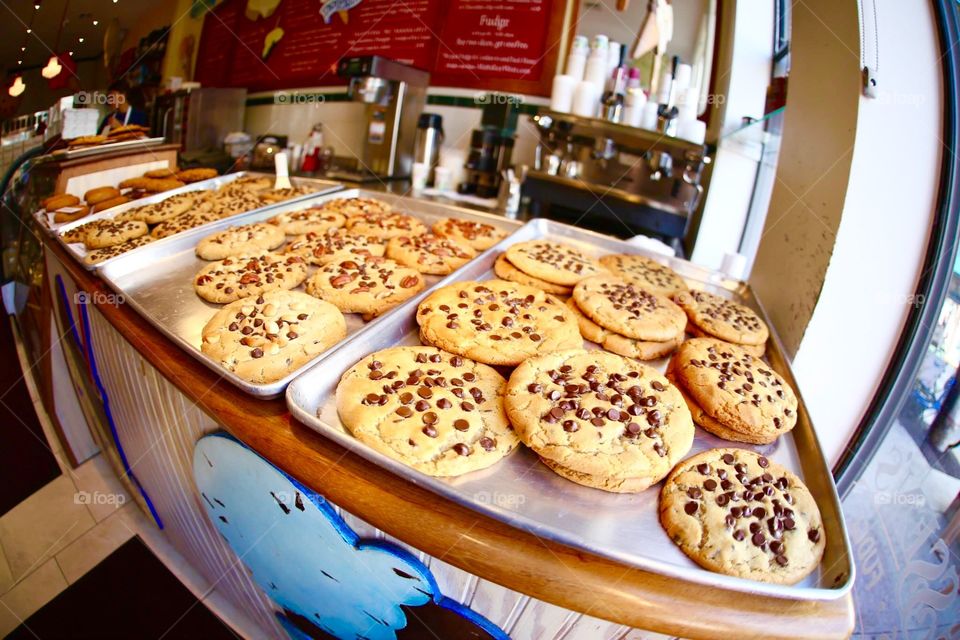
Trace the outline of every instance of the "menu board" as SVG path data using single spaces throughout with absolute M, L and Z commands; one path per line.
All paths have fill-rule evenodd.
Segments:
M 547 95 L 556 68 L 565 6 L 568 0 L 282 0 L 270 16 L 247 16 L 247 0 L 226 0 L 206 14 L 200 42 L 195 77 L 205 86 L 244 87 L 251 91 L 344 84 L 336 74 L 336 64 L 342 57 L 381 55 L 431 72 L 431 85 L 461 87 Z M 268 36 L 280 36 L 264 56 Z

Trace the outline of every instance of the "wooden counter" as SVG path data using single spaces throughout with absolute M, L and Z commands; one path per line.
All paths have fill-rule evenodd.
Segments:
M 667 578 L 546 540 L 441 498 L 362 459 L 293 420 L 282 399 L 259 401 L 232 387 L 188 355 L 128 307 L 109 304 L 113 297 L 105 284 L 74 261 L 56 241 L 47 238 L 47 249 L 59 260 L 79 288 L 88 292 L 101 315 L 164 377 L 219 424 L 266 459 L 334 503 L 397 539 L 414 542 L 418 549 L 473 574 L 555 605 L 641 629 L 690 638 L 837 638 L 850 636 L 855 621 L 851 596 L 830 602 L 802 603 L 721 590 Z

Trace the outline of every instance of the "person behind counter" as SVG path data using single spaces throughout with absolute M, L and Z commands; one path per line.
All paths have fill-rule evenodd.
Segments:
M 108 94 L 108 104 L 113 105 L 114 109 L 103 118 L 97 132 L 104 135 L 112 129 L 122 126 L 135 125 L 147 126 L 147 113 L 136 104 L 138 96 L 137 90 L 128 90 L 119 85 L 111 85 Z

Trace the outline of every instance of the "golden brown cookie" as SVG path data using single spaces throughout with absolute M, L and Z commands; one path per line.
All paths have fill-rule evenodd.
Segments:
M 284 256 L 270 252 L 264 252 L 251 255 L 229 257 L 203 267 L 197 274 L 194 281 L 195 292 L 202 298 L 213 303 L 228 303 L 248 296 L 262 294 L 269 291 L 294 288 L 305 280 L 307 273 L 306 267 L 301 258 L 293 256 Z
M 635 340 L 608 330 L 598 325 L 580 311 L 573 299 L 569 299 L 566 304 L 577 319 L 581 334 L 584 338 L 597 344 L 606 350 L 616 354 L 640 360 L 655 360 L 666 356 L 673 352 L 683 341 L 682 334 L 673 340 L 662 342 L 655 342 Z
M 299 255 L 312 265 L 324 265 L 334 258 L 338 253 L 353 253 L 363 256 L 384 256 L 386 248 L 385 240 L 381 239 L 351 234 L 342 228 L 322 234 L 310 233 L 293 238 L 285 248 L 284 253 Z
M 685 282 L 675 271 L 651 258 L 645 256 L 630 254 L 603 255 L 599 260 L 601 265 L 616 275 L 652 293 L 668 296 L 688 290 Z
M 636 340 L 656 342 L 674 341 L 683 337 L 686 321 L 685 313 L 668 298 L 651 293 L 612 275 L 601 275 L 582 280 L 574 289 L 573 298 L 581 311 L 597 324 L 604 328 Z
M 120 196 L 121 194 L 119 190 L 113 187 L 98 187 L 87 191 L 84 195 L 84 199 L 88 205 L 93 206 L 100 202 L 106 201 Z
M 123 243 L 147 234 L 148 230 L 147 225 L 140 221 L 126 221 L 122 222 L 109 222 L 92 228 L 82 240 L 87 249 L 100 249 Z
M 377 237 L 387 239 L 400 236 L 411 236 L 426 233 L 427 227 L 417 219 L 409 215 L 401 213 L 390 213 L 386 214 L 374 213 L 367 213 L 348 218 L 346 225 L 347 229 L 352 233 L 360 235 Z
M 206 237 L 198 243 L 195 251 L 198 257 L 205 260 L 220 260 L 232 255 L 247 255 L 265 251 L 272 251 L 284 243 L 285 237 L 282 231 L 276 226 L 266 223 L 252 224 L 229 228 Z
M 506 252 L 506 257 L 513 266 L 531 276 L 551 283 L 566 286 L 573 286 L 585 278 L 606 273 L 599 263 L 575 247 L 569 245 L 547 240 L 534 240 L 511 245 Z
M 100 249 L 92 250 L 85 256 L 83 260 L 86 264 L 91 265 L 99 264 L 109 259 L 116 257 L 134 249 L 154 241 L 156 239 L 149 235 L 143 235 L 128 241 Z
M 90 207 L 83 205 L 76 205 L 60 208 L 54 211 L 54 223 L 65 223 L 78 220 L 90 214 Z
M 96 213 L 107 210 L 120 205 L 130 202 L 129 198 L 121 195 L 107 200 L 103 200 L 98 202 L 92 206 L 92 213 Z
M 191 169 L 186 169 L 179 171 L 176 175 L 176 179 L 184 183 L 191 183 L 211 179 L 217 177 L 218 174 L 216 170 L 211 168 L 195 168 Z
M 462 245 L 466 245 L 478 252 L 483 251 L 493 246 L 508 235 L 506 231 L 499 229 L 491 224 L 453 218 L 443 218 L 435 223 L 432 228 L 433 233 L 437 235 L 450 238 Z
M 399 236 L 391 238 L 387 244 L 386 255 L 399 263 L 417 270 L 422 273 L 436 275 L 446 275 L 461 267 L 477 254 L 474 250 L 451 239 L 429 233 L 411 236 Z
M 344 312 L 357 313 L 373 316 L 380 315 L 423 290 L 425 283 L 421 273 L 386 258 L 345 253 L 340 253 L 318 270 L 307 282 L 306 289 L 308 293 L 331 303 Z
M 674 295 L 674 300 L 686 313 L 691 324 L 711 336 L 731 343 L 757 346 L 765 344 L 770 332 L 765 323 L 754 311 L 743 305 L 710 293 L 698 290 L 692 290 Z
M 157 239 L 168 237 L 184 231 L 198 227 L 221 219 L 216 214 L 204 211 L 189 211 L 164 221 L 155 226 L 151 232 L 152 236 Z
M 507 258 L 505 253 L 501 253 L 494 262 L 494 271 L 498 278 L 526 285 L 535 287 L 547 293 L 563 296 L 568 296 L 572 294 L 573 288 L 566 286 L 554 284 L 529 275 L 521 271 L 512 265 Z
M 53 211 L 68 207 L 75 207 L 81 203 L 81 199 L 76 196 L 71 194 L 59 194 L 47 198 L 41 202 L 43 208 L 48 211 Z
M 271 218 L 269 222 L 277 226 L 287 235 L 302 235 L 310 233 L 326 233 L 344 226 L 346 219 L 342 214 L 327 210 L 321 206 L 315 206 L 295 211 L 285 212 Z

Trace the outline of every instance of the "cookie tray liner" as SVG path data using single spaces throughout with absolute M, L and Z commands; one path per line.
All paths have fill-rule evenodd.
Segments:
M 347 338 L 281 379 L 267 384 L 255 384 L 240 378 L 200 351 L 202 329 L 209 319 L 223 306 L 204 301 L 195 292 L 193 284 L 197 272 L 209 262 L 195 256 L 197 242 L 209 235 L 234 226 L 262 221 L 279 214 L 314 206 L 335 198 L 372 197 L 389 203 L 397 210 L 412 214 L 429 226 L 441 218 L 453 216 L 458 218 L 490 223 L 509 232 L 517 230 L 521 224 L 502 217 L 448 205 L 418 200 L 403 196 L 357 189 L 348 189 L 304 200 L 292 201 L 214 222 L 143 246 L 98 265 L 98 274 L 121 298 L 122 303 L 130 305 L 156 328 L 205 365 L 248 394 L 261 398 L 278 397 L 293 378 L 313 364 L 329 355 L 353 336 L 361 332 L 377 334 L 382 323 L 389 322 L 391 310 L 366 324 L 358 314 L 346 313 Z M 426 275 L 425 280 L 427 290 L 443 277 Z M 317 267 L 309 267 L 309 275 L 313 274 Z M 304 291 L 301 284 L 295 290 Z
M 237 172 L 193 183 L 126 203 L 85 217 L 73 222 L 50 226 L 52 218 L 47 213 L 39 211 L 35 214 L 42 225 L 53 233 L 57 239 L 87 270 L 93 271 L 122 256 L 113 257 L 96 265 L 89 265 L 82 260 L 89 252 L 82 243 L 66 243 L 62 236 L 67 231 L 88 222 L 100 219 L 111 219 L 131 209 L 159 202 L 177 194 L 198 191 L 210 191 L 215 190 L 241 177 L 248 176 L 266 176 L 274 179 L 274 175 L 254 172 Z M 282 206 L 299 202 L 343 189 L 343 185 L 329 180 L 302 178 L 290 178 L 293 186 L 307 186 L 315 188 L 315 192 L 280 202 L 268 204 L 262 207 L 227 218 L 227 220 L 236 221 L 238 216 L 263 211 L 272 211 Z M 215 221 L 195 229 L 210 229 L 221 222 Z M 149 244 L 156 244 L 171 239 L 166 237 Z M 143 248 L 139 247 L 130 252 Z
M 490 468 L 452 478 L 436 478 L 423 474 L 358 442 L 344 429 L 335 409 L 335 390 L 342 375 L 359 360 L 373 352 L 396 345 L 420 345 L 415 317 L 416 305 L 426 296 L 422 295 L 397 308 L 372 331 L 356 334 L 325 360 L 294 380 L 286 390 L 288 408 L 299 421 L 374 463 L 418 485 L 423 486 L 448 499 L 544 538 L 673 578 L 739 592 L 760 594 L 794 600 L 831 600 L 844 596 L 853 584 L 854 567 L 836 489 L 802 398 L 799 405 L 797 427 L 770 446 L 757 446 L 727 442 L 698 428 L 688 457 L 709 448 L 738 447 L 755 450 L 798 474 L 810 489 L 822 513 L 827 543 L 821 566 L 800 584 L 790 586 L 769 584 L 709 572 L 689 560 L 669 538 L 658 522 L 658 485 L 638 494 L 616 494 L 581 486 L 554 474 L 524 445 Z M 679 259 L 649 254 L 621 240 L 544 219 L 536 219 L 438 284 L 494 278 L 493 263 L 498 254 L 513 243 L 544 238 L 571 244 L 596 257 L 608 253 L 636 253 L 648 255 L 670 265 L 693 286 L 745 303 L 770 322 L 748 286 Z M 769 364 L 797 389 L 779 339 L 772 334 L 767 346 Z M 667 358 L 647 363 L 664 372 Z

